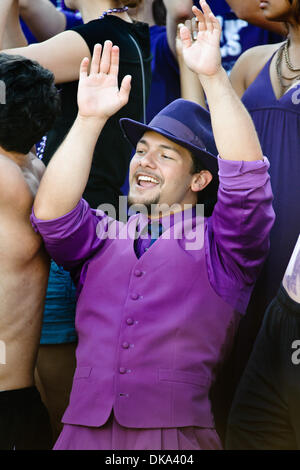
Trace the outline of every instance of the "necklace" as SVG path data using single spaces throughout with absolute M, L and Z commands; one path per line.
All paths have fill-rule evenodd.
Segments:
M 276 69 L 278 78 L 280 85 L 280 93 L 281 97 L 284 94 L 285 90 L 289 88 L 292 84 L 285 85 L 282 80 L 292 81 L 296 81 L 300 79 L 300 74 L 295 75 L 297 76 L 289 77 L 283 76 L 282 72 L 282 68 L 283 56 L 288 69 L 292 72 L 300 72 L 300 69 L 295 68 L 291 63 L 288 50 L 289 44 L 290 42 L 288 38 L 282 45 L 279 49 L 278 51 L 276 63 Z
M 289 53 L 288 49 L 290 44 L 290 39 L 286 39 L 288 40 L 284 43 L 284 47 L 283 52 L 286 64 L 289 70 L 295 72 L 300 72 L 300 68 L 296 68 L 292 65 L 290 60 Z
M 109 9 L 103 12 L 99 19 L 103 19 L 106 16 L 113 13 L 120 13 L 125 12 L 129 9 L 128 8 L 126 5 L 125 7 Z

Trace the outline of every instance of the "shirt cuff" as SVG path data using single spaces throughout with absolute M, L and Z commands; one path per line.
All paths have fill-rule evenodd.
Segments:
M 219 175 L 220 184 L 223 188 L 231 190 L 240 189 L 258 188 L 264 186 L 269 178 L 268 170 L 270 166 L 269 160 L 265 157 L 261 160 L 247 161 L 236 161 L 221 159 L 218 155 Z

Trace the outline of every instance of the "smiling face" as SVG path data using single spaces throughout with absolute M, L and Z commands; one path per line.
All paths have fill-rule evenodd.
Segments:
M 136 148 L 136 152 L 131 161 L 130 167 L 129 178 L 130 189 L 129 194 L 129 205 L 136 204 L 142 204 L 149 209 L 152 204 L 166 204 L 171 207 L 174 204 L 179 204 L 183 208 L 185 203 L 195 205 L 197 201 L 197 192 L 203 189 L 208 185 L 212 178 L 211 173 L 207 170 L 192 174 L 193 163 L 191 154 L 188 150 L 155 132 L 147 131 L 143 136 L 138 143 Z

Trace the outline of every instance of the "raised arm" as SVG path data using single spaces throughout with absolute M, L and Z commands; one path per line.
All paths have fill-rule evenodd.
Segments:
M 221 27 L 205 0 L 200 0 L 202 12 L 194 5 L 193 12 L 198 20 L 198 33 L 196 41 L 192 41 L 190 31 L 184 26 L 180 29 L 180 33 L 183 45 L 183 54 L 186 65 L 197 74 L 204 90 L 210 111 L 213 130 L 216 144 L 221 158 L 228 160 L 241 160 L 250 161 L 263 159 L 261 147 L 252 121 L 250 116 L 233 89 L 226 73 L 221 64 L 220 42 L 221 32 Z
M 19 18 L 19 7 L 18 0 L 0 0 L 0 51 L 14 55 L 21 55 L 27 58 L 38 62 L 39 64 L 48 69 L 54 74 L 56 83 L 68 82 L 78 80 L 80 63 L 84 57 L 90 58 L 90 51 L 85 41 L 79 34 L 74 31 L 65 31 L 43 42 L 23 47 L 24 42 L 12 43 L 12 39 L 17 40 L 22 34 Z M 8 34 L 11 39 L 9 43 L 7 41 Z M 17 46 L 23 45 L 22 47 L 14 47 Z
M 163 0 L 166 10 L 166 24 L 167 38 L 169 47 L 173 54 L 175 58 L 177 57 L 176 52 L 176 42 L 177 30 L 178 24 L 183 22 L 188 19 L 192 17 L 192 7 L 193 3 L 192 0 Z
M 91 63 L 90 73 L 88 73 L 89 61 L 87 57 L 82 61 L 78 91 L 78 115 L 69 133 L 64 141 L 52 158 L 41 182 L 34 204 L 34 212 L 37 219 L 48 220 L 58 218 L 70 212 L 78 203 L 81 198 L 86 186 L 90 171 L 94 149 L 100 133 L 108 119 L 126 104 L 129 99 L 131 76 L 124 77 L 119 91 L 118 85 L 119 49 L 109 41 L 105 41 L 101 58 L 101 45 L 96 45 Z
M 66 27 L 66 17 L 61 11 L 57 10 L 50 0 L 19 0 L 20 15 L 30 30 L 37 39 L 39 41 L 43 41 L 48 39 L 55 35 L 64 31 Z
M 204 108 L 206 108 L 205 98 L 202 86 L 198 78 L 197 74 L 187 67 L 183 58 L 183 52 L 182 41 L 180 37 L 180 28 L 184 25 L 180 23 L 178 26 L 176 42 L 176 47 L 177 59 L 179 67 L 180 77 L 180 81 L 181 97 L 184 99 L 195 102 L 200 105 Z M 193 20 L 186 20 L 184 24 L 185 26 L 190 29 L 193 38 L 196 33 L 197 35 L 197 24 L 194 17 Z
M 22 47 L 28 45 L 25 37 L 20 26 L 19 21 L 16 23 L 15 19 L 18 18 L 19 10 L 18 4 L 18 0 L 1 0 L 0 5 L 0 40 L 1 48 Z

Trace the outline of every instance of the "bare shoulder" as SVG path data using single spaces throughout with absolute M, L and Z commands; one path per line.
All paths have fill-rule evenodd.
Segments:
M 20 192 L 22 192 L 26 187 L 21 169 L 13 161 L 6 157 L 0 154 L 0 206 L 5 205 L 5 206 L 16 203 L 20 197 Z
M 242 54 L 236 62 L 231 72 L 230 77 L 231 82 L 233 87 L 239 96 L 241 97 L 245 91 L 251 84 L 256 78 L 266 63 L 279 48 L 281 43 L 271 44 L 257 46 L 249 49 Z

